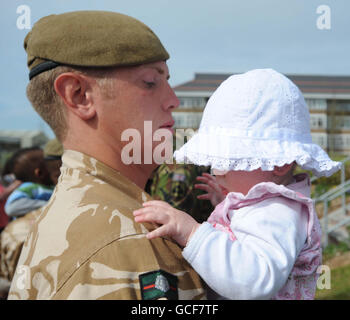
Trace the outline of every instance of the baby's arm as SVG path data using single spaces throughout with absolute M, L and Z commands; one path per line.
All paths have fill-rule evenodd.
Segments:
M 300 204 L 289 206 L 282 199 L 276 203 L 276 199 L 270 199 L 262 202 L 253 209 L 244 208 L 243 215 L 232 220 L 231 228 L 236 236 L 237 241 L 231 241 L 226 233 L 216 230 L 208 223 L 203 223 L 192 236 L 187 246 L 183 251 L 183 255 L 209 286 L 219 294 L 230 299 L 269 299 L 285 284 L 297 257 L 305 243 L 306 235 L 307 217 L 301 213 Z
M 143 208 L 134 211 L 135 221 L 140 222 L 151 221 L 160 224 L 161 226 L 155 230 L 147 234 L 147 238 L 150 239 L 163 236 L 169 236 L 175 240 L 180 245 L 184 247 L 187 244 L 188 240 L 195 231 L 200 225 L 191 216 L 184 212 L 171 207 L 167 202 L 154 200 L 143 203 Z

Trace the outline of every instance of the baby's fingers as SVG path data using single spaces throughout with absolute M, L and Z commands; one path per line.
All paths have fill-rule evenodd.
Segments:
M 206 173 L 204 173 L 201 175 L 209 179 L 210 180 L 215 181 L 216 179 L 213 175 Z
M 211 188 L 206 184 L 196 184 L 194 185 L 195 189 L 198 189 L 203 190 L 209 192 Z
M 150 232 L 145 236 L 149 239 L 153 239 L 158 237 L 167 236 L 170 234 L 169 229 L 167 225 L 164 225 L 156 229 L 151 232 Z
M 213 189 L 218 192 L 221 192 L 221 188 L 220 187 L 216 182 L 210 181 L 208 182 L 208 186 L 209 186 Z
M 144 208 L 142 209 L 141 209 L 134 211 L 134 220 L 137 222 L 155 222 L 159 224 L 164 224 L 166 221 L 167 223 L 167 216 L 162 214 L 161 213 L 156 211 L 149 208 Z
M 204 200 L 210 200 L 211 198 L 212 197 L 208 194 L 203 194 L 205 195 L 199 195 L 198 194 L 197 199 Z
M 159 200 L 151 200 L 143 203 L 143 207 L 153 207 L 168 208 L 169 206 L 169 204 L 167 202 Z
M 196 180 L 206 183 L 208 183 L 209 179 L 205 177 L 201 176 L 197 176 L 196 179 Z

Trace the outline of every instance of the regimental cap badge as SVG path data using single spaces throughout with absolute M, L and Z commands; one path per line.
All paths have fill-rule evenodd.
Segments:
M 160 274 L 160 275 L 157 276 L 155 283 L 155 288 L 160 290 L 164 292 L 166 292 L 170 289 L 169 284 L 167 280 L 164 276 Z
M 178 300 L 178 280 L 177 276 L 171 274 L 163 270 L 157 270 L 153 271 L 139 275 L 142 299 L 145 300 L 152 300 L 156 299 L 165 298 L 171 300 Z

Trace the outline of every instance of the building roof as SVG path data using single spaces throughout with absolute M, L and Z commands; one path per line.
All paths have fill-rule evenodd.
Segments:
M 336 96 L 339 95 L 350 95 L 350 76 L 332 76 L 310 75 L 289 75 L 285 75 L 296 84 L 304 94 L 319 94 Z M 172 88 L 176 91 L 187 92 L 212 92 L 225 80 L 232 74 L 222 74 L 200 73 L 195 73 L 195 78 L 192 80 L 176 86 Z
M 22 148 L 23 147 L 31 146 L 35 144 L 41 144 L 45 143 L 49 140 L 48 139 L 45 133 L 39 130 L 0 130 L 0 142 L 4 143 L 8 143 L 12 144 L 15 143 L 20 144 Z

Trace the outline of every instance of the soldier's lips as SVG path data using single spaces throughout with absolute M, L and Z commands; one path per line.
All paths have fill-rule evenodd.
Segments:
M 175 122 L 173 121 L 169 121 L 171 122 L 168 122 L 164 124 L 161 126 L 159 127 L 162 129 L 167 129 L 171 131 L 172 133 L 173 134 L 174 134 L 174 130 L 173 126 Z

